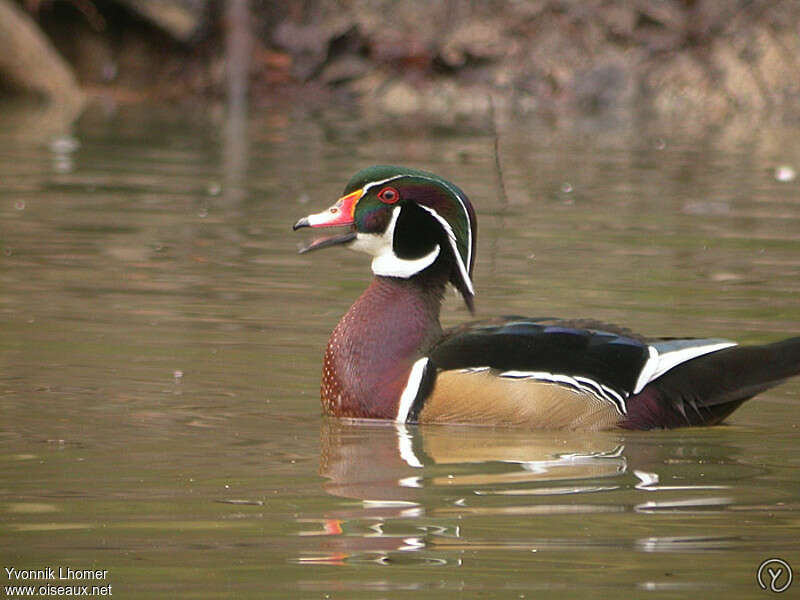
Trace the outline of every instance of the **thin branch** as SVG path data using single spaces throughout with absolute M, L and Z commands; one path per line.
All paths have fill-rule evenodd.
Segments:
M 496 115 L 493 97 L 490 92 L 488 95 L 489 105 L 489 118 L 492 136 L 493 136 L 493 146 L 497 185 L 499 193 L 499 198 L 502 205 L 507 207 L 508 201 L 500 157 L 499 146 L 500 139 L 496 119 Z

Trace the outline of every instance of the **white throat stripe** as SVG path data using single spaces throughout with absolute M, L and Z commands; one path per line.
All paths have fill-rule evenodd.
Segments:
M 432 264 L 437 258 L 441 250 L 438 244 L 425 256 L 415 259 L 402 259 L 395 254 L 393 248 L 394 232 L 402 207 L 398 206 L 393 209 L 391 220 L 383 234 L 358 233 L 350 248 L 354 250 L 366 252 L 374 257 L 371 265 L 373 273 L 380 276 L 397 277 L 407 279 L 417 274 Z

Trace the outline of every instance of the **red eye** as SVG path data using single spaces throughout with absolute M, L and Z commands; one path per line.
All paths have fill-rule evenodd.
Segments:
M 393 204 L 397 202 L 400 198 L 399 194 L 395 188 L 391 187 L 384 187 L 377 195 L 378 199 L 382 202 L 388 204 Z

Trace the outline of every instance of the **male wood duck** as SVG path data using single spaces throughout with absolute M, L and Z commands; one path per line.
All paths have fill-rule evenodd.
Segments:
M 334 328 L 324 356 L 320 401 L 326 414 L 339 417 L 381 419 L 405 423 L 453 423 L 577 430 L 668 428 L 719 423 L 746 400 L 800 372 L 800 336 L 765 345 L 743 347 L 724 339 L 648 339 L 621 328 L 592 321 L 508 317 L 472 322 L 443 332 L 439 320 L 442 297 L 448 282 L 458 290 L 472 313 L 474 292 L 472 277 L 476 246 L 476 217 L 471 203 L 461 189 L 437 175 L 414 169 L 391 166 L 374 166 L 358 172 L 346 185 L 343 196 L 328 210 L 299 219 L 293 228 L 347 226 L 346 232 L 312 241 L 300 253 L 340 245 L 371 254 L 374 279 Z

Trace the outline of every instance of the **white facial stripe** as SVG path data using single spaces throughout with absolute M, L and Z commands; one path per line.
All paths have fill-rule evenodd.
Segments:
M 367 183 L 363 189 L 362 197 L 373 187 L 381 185 L 405 177 L 412 177 L 429 181 L 442 185 L 448 189 L 458 200 L 468 225 L 467 237 L 467 260 L 465 266 L 455 243 L 454 244 L 455 237 L 453 234 L 452 229 L 441 216 L 433 210 L 421 205 L 424 208 L 436 216 L 447 227 L 448 233 L 453 241 L 451 244 L 458 261 L 461 274 L 465 281 L 470 292 L 474 295 L 474 291 L 471 280 L 468 274 L 468 268 L 472 263 L 472 235 L 471 224 L 469 218 L 469 214 L 463 197 L 453 186 L 444 180 L 425 176 L 423 175 L 400 174 L 381 180 Z
M 419 259 L 411 260 L 400 259 L 393 253 L 392 246 L 394 230 L 399 213 L 398 206 L 393 212 L 391 221 L 383 235 L 358 233 L 356 241 L 349 247 L 374 255 L 372 269 L 375 274 L 408 278 L 426 268 L 437 258 L 441 248 L 437 245 L 431 253 Z M 412 177 L 429 181 L 442 185 L 458 200 L 468 224 L 467 231 L 467 259 L 466 264 L 459 251 L 457 239 L 451 225 L 434 209 L 417 204 L 431 214 L 440 223 L 447 233 L 449 242 L 459 268 L 459 272 L 469 293 L 475 295 L 474 287 L 469 274 L 469 266 L 472 260 L 472 232 L 469 223 L 469 215 L 464 200 L 459 192 L 446 181 L 420 175 L 400 174 L 381 180 L 369 182 L 362 188 L 362 198 L 373 188 L 401 178 Z
M 395 254 L 393 248 L 393 240 L 395 227 L 402 207 L 398 206 L 393 209 L 391 220 L 383 234 L 358 233 L 355 241 L 350 244 L 351 249 L 365 252 L 373 256 L 372 271 L 377 275 L 408 279 L 433 264 L 442 249 L 437 244 L 429 254 L 417 259 L 402 259 Z
M 397 423 L 405 423 L 411 408 L 419 390 L 425 370 L 429 360 L 426 356 L 417 360 L 412 367 L 407 382 L 406 386 L 402 392 L 395 421 Z
M 381 185 L 386 183 L 407 176 L 402 174 L 400 175 L 396 175 L 382 180 L 370 182 L 366 184 L 363 188 L 363 192 L 361 196 L 362 197 L 373 187 Z
M 473 286 L 466 267 L 458 250 L 456 237 L 449 223 L 434 210 L 426 206 L 420 205 L 420 207 L 427 211 L 440 223 L 447 233 L 449 241 L 458 265 L 460 273 L 470 294 L 474 295 L 475 294 Z
M 468 224 L 467 255 L 467 265 L 472 265 L 472 235 L 471 224 L 469 220 L 469 213 L 466 207 L 464 200 L 459 192 L 454 187 L 444 180 L 421 176 L 417 176 L 420 178 L 442 184 L 457 198 Z M 465 281 L 470 282 L 469 277 L 466 277 Z M 460 257 L 458 252 L 455 253 Z
M 373 259 L 371 267 L 373 272 L 377 275 L 392 277 L 398 277 L 407 279 L 417 274 L 432 264 L 436 259 L 440 252 L 440 246 L 436 245 L 430 253 L 418 259 L 402 259 L 396 256 L 390 248 L 389 251 L 378 256 Z
M 356 233 L 356 239 L 347 246 L 349 249 L 365 253 L 376 257 L 382 250 L 385 245 L 384 236 L 379 234 L 365 233 Z

